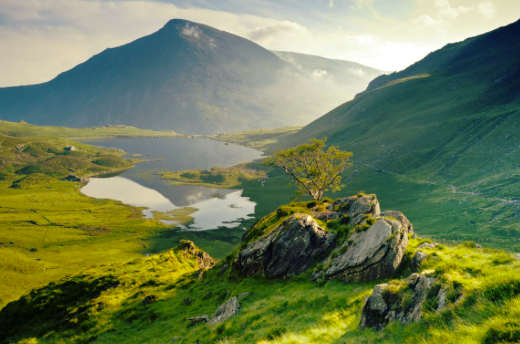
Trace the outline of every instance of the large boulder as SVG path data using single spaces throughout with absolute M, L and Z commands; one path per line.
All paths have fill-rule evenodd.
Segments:
M 414 231 L 413 225 L 403 213 L 398 211 L 388 210 L 387 211 L 383 211 L 380 215 L 381 217 L 394 218 L 399 221 L 406 230 L 407 230 L 408 234 L 413 235 L 415 234 Z
M 333 220 L 347 215 L 350 220 L 349 224 L 353 225 L 361 223 L 367 215 L 372 216 L 379 216 L 381 212 L 380 209 L 380 205 L 375 194 L 369 195 L 360 195 L 337 199 L 333 202 L 327 205 L 327 210 L 322 212 L 313 212 L 313 216 L 316 218 L 326 220 Z
M 401 281 L 403 285 L 397 290 L 390 284 L 382 284 L 376 285 L 371 295 L 365 301 L 362 312 L 359 327 L 381 329 L 387 324 L 392 321 L 398 321 L 404 324 L 408 324 L 419 321 L 422 315 L 422 306 L 431 292 L 435 280 L 427 275 L 414 273 L 405 280 Z M 444 299 L 442 306 L 443 308 L 445 304 L 445 291 L 441 288 L 439 292 L 439 297 Z
M 303 214 L 293 214 L 280 225 L 270 232 L 254 241 L 241 250 L 234 264 L 234 268 L 241 272 L 243 276 L 288 277 L 299 274 L 309 268 L 317 259 L 322 257 L 332 250 L 335 239 L 335 234 L 325 232 L 311 216 Z
M 221 323 L 236 315 L 240 309 L 240 305 L 236 295 L 229 300 L 218 308 L 209 321 L 207 325 L 216 325 Z
M 398 267 L 404 256 L 408 243 L 408 234 L 407 230 L 400 222 L 393 219 L 383 218 L 378 218 L 368 229 L 354 232 L 337 252 L 345 252 L 334 258 L 328 265 L 329 258 L 324 263 L 326 267 L 324 271 L 316 271 L 313 276 L 314 280 L 325 279 L 336 279 L 348 281 L 374 280 L 391 276 Z

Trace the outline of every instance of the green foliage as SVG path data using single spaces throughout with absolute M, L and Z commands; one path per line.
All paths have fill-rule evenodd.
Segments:
M 334 146 L 330 146 L 325 150 L 327 138 L 320 140 L 310 140 L 309 143 L 303 144 L 297 147 L 276 152 L 272 157 L 266 159 L 265 163 L 283 168 L 284 171 L 294 179 L 294 184 L 297 188 L 297 198 L 303 195 L 308 195 L 315 200 L 321 200 L 324 193 L 328 191 L 333 192 L 339 191 L 345 186 L 341 184 L 342 177 L 341 175 L 348 166 L 353 165 L 348 161 L 353 154 L 349 152 L 343 151 Z
M 244 181 L 257 181 L 258 179 L 265 178 L 265 173 L 262 171 L 250 168 L 243 164 L 240 164 L 235 166 L 223 168 L 218 167 L 214 167 L 210 169 L 200 170 L 191 170 L 159 173 L 163 179 L 172 180 L 172 185 L 196 185 L 212 187 L 227 188 L 239 187 Z
M 32 187 L 44 186 L 52 180 L 53 178 L 44 174 L 40 173 L 34 173 L 26 176 L 13 182 L 12 186 L 10 187 L 15 188 L 19 188 L 24 189 Z
M 483 344 L 495 344 L 516 343 L 520 342 L 520 321 L 516 320 L 500 322 L 492 326 L 488 331 L 484 339 Z
M 124 160 L 117 156 L 105 156 L 96 159 L 91 162 L 95 164 L 106 167 L 114 167 L 118 168 L 123 167 L 127 167 L 128 163 Z

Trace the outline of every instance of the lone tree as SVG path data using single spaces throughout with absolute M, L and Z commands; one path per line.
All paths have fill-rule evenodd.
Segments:
M 294 183 L 298 189 L 296 195 L 296 199 L 305 194 L 309 195 L 315 200 L 321 200 L 325 191 L 330 191 L 335 192 L 340 190 L 345 186 L 341 184 L 341 174 L 347 167 L 352 165 L 349 160 L 353 153 L 339 150 L 336 146 L 330 146 L 326 149 L 326 137 L 321 140 L 314 139 L 306 143 L 291 149 L 277 151 L 273 156 L 266 159 L 265 164 L 277 166 L 283 168 L 285 172 L 294 178 Z

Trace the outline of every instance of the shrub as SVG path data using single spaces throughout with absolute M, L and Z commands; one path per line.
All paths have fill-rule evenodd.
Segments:
M 42 173 L 44 172 L 42 167 L 36 165 L 30 164 L 16 171 L 15 173 L 19 175 L 27 175 L 35 173 Z
M 519 277 L 513 276 L 509 277 L 505 276 L 500 279 L 491 280 L 487 281 L 487 285 L 484 288 L 484 293 L 485 297 L 492 301 L 498 301 L 515 297 L 520 295 L 520 281 Z
M 277 337 L 281 337 L 283 334 L 287 333 L 287 331 L 285 327 L 278 327 L 273 329 L 268 333 L 267 338 L 269 340 L 273 340 L 277 338 Z
M 467 241 L 462 244 L 462 245 L 467 248 L 473 249 L 477 248 L 477 246 L 475 242 L 473 241 Z
M 483 341 L 484 344 L 507 343 L 516 343 L 520 342 L 520 324 L 517 319 L 516 321 L 510 321 L 493 325 L 488 331 Z

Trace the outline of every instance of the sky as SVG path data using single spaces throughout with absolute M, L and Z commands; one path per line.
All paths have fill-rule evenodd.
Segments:
M 159 30 L 168 20 L 176 18 L 191 20 L 242 36 L 272 50 L 292 51 L 357 62 L 386 71 L 401 70 L 448 43 L 454 42 L 492 30 L 520 19 L 520 0 L 142 0 L 0 0 L 0 87 L 40 83 L 50 80 L 60 73 L 69 69 L 110 47 L 116 47 Z

